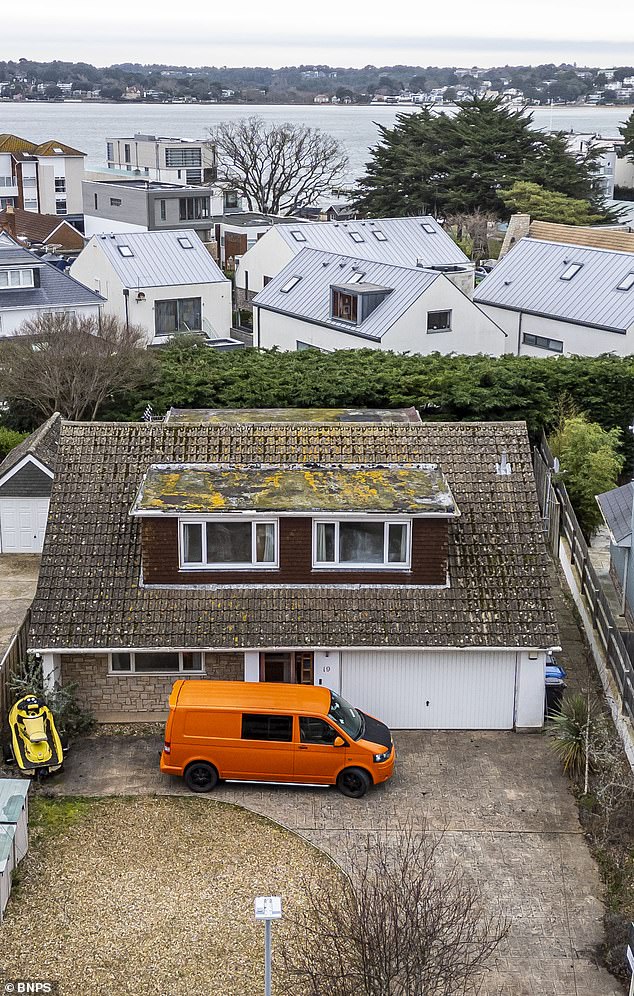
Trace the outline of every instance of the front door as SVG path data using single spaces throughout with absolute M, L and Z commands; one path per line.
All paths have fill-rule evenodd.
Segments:
M 260 681 L 269 682 L 276 682 L 314 684 L 314 652 L 262 652 L 260 656 Z

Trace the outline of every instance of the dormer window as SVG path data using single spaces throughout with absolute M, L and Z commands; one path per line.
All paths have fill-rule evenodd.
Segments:
M 333 289 L 331 300 L 331 317 L 335 319 L 356 323 L 358 319 L 358 298 L 356 294 L 351 293 L 347 293 L 341 290 Z
M 13 288 L 31 288 L 35 286 L 34 275 L 33 269 L 6 269 L 0 270 L 0 289 Z
M 397 521 L 364 519 L 357 520 L 314 521 L 313 552 L 313 567 L 362 568 L 408 568 L 410 564 L 410 524 L 408 520 Z
M 233 519 L 224 517 L 199 521 L 182 521 L 180 532 L 180 555 L 181 569 L 229 569 L 276 568 L 278 560 L 277 520 L 247 519 L 243 517 Z

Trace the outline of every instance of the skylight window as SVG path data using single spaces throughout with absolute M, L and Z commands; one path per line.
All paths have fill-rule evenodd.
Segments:
M 422 227 L 425 232 L 429 234 L 436 234 L 437 230 L 435 226 L 430 223 L 422 223 Z
M 365 241 L 361 233 L 354 231 L 353 231 L 349 233 L 352 240 L 356 242 L 356 243 L 360 243 Z
M 295 275 L 288 280 L 280 289 L 280 293 L 288 293 L 299 283 L 302 278 L 298 275 Z
M 373 230 L 373 234 L 376 239 L 381 242 L 388 241 L 388 239 L 384 232 L 383 232 L 379 230 Z
M 365 275 L 364 273 L 360 272 L 355 272 L 350 278 L 347 282 L 350 284 L 358 283 L 362 281 Z
M 189 239 L 185 237 L 178 237 L 178 241 L 180 245 L 184 249 L 192 249 L 193 245 Z
M 129 246 L 124 244 L 125 245 L 119 245 L 118 248 L 119 253 L 124 257 L 133 257 L 134 254 Z
M 560 280 L 568 281 L 572 280 L 575 275 L 583 268 L 583 264 L 578 263 L 574 263 L 569 265 L 560 276 Z
M 298 230 L 291 230 L 291 234 L 294 239 L 299 242 L 306 242 L 307 239 L 304 233 Z
M 620 283 L 618 284 L 616 289 L 619 290 L 628 291 L 634 287 L 634 271 L 630 271 Z

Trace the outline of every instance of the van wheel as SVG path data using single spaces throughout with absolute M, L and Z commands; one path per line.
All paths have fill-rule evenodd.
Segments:
M 341 793 L 350 798 L 360 798 L 365 795 L 371 783 L 370 776 L 363 769 L 357 768 L 347 768 L 340 773 L 337 779 L 337 787 Z
M 216 768 L 205 762 L 194 762 L 187 767 L 184 775 L 184 779 L 187 786 L 191 791 L 198 793 L 202 793 L 210 791 L 215 787 L 218 782 L 218 774 Z

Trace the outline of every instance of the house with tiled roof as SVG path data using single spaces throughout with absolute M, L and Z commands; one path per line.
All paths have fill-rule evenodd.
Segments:
M 353 255 L 339 255 L 321 250 L 306 248 L 300 251 L 264 288 L 253 300 L 254 345 L 263 348 L 277 347 L 283 350 L 319 349 L 325 351 L 340 349 L 371 348 L 418 354 L 440 353 L 503 355 L 507 334 L 450 279 L 452 274 L 430 267 L 405 266 L 363 259 Z
M 26 322 L 47 314 L 62 312 L 80 318 L 98 318 L 105 299 L 100 294 L 86 287 L 72 277 L 25 248 L 5 232 L 0 232 L 0 336 L 12 335 Z
M 61 422 L 60 415 L 56 413 L 34 432 L 11 450 L 0 464 L 0 553 L 37 553 L 41 551 L 46 530 L 50 497 L 56 464 Z
M 27 248 L 42 247 L 50 251 L 73 255 L 77 255 L 85 247 L 85 241 L 81 233 L 64 218 L 56 215 L 48 215 L 9 206 L 0 212 L 0 231 L 4 230 L 15 239 L 19 241 Z
M 422 423 L 410 413 L 320 411 L 251 417 L 239 412 L 171 412 L 166 420 L 136 423 L 63 423 L 37 593 L 32 608 L 29 649 L 41 655 L 46 681 L 77 682 L 79 699 L 102 721 L 155 720 L 165 717 L 170 689 L 178 677 L 319 684 L 328 687 L 396 728 L 537 729 L 543 722 L 545 658 L 559 641 L 526 427 L 521 423 Z
M 0 134 L 0 177 L 4 177 L 4 184 L 0 192 L 0 210 L 10 206 L 32 212 L 66 217 L 71 223 L 83 231 L 82 183 L 85 177 L 85 153 L 54 139 L 36 143 L 12 134 Z

